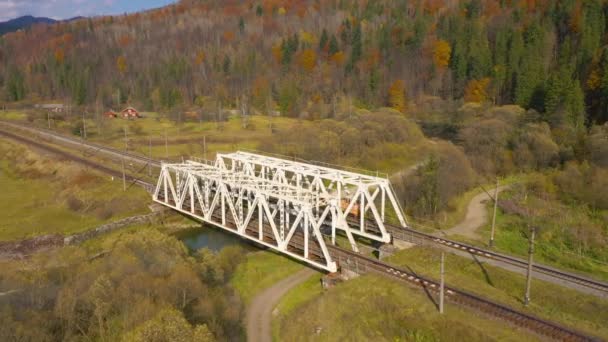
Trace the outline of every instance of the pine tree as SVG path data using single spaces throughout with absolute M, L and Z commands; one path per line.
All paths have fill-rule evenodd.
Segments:
M 362 54 L 362 37 L 361 26 L 357 24 L 354 30 L 352 35 L 351 48 L 351 54 L 350 59 L 346 67 L 346 71 L 347 73 L 351 72 L 354 68 L 356 64 L 360 59 Z
M 230 71 L 231 61 L 229 56 L 227 55 L 226 55 L 223 62 L 222 69 L 225 74 L 228 74 Z
M 332 35 L 330 40 L 328 53 L 331 57 L 339 51 L 339 48 L 337 40 L 335 36 L 336 35 Z
M 509 38 L 507 58 L 505 93 L 505 97 L 506 101 L 511 103 L 515 102 L 515 95 L 514 90 L 516 77 L 519 73 L 521 65 L 521 62 L 524 50 L 524 43 L 521 30 L 509 31 Z
M 487 36 L 484 31 L 477 27 L 473 28 L 473 37 L 469 43 L 468 54 L 467 75 L 468 79 L 480 79 L 490 75 L 492 61 Z
M 240 33 L 243 34 L 245 30 L 245 23 L 243 17 L 240 17 L 239 20 L 239 25 L 238 23 Z
M 596 51 L 599 47 L 605 31 L 605 17 L 601 2 L 598 0 L 589 0 L 584 2 L 583 6 L 584 10 L 584 19 L 582 20 L 583 26 L 580 39 L 580 52 L 581 60 L 579 61 L 583 66 L 588 64 L 592 59 Z
M 10 70 L 7 82 L 8 96 L 10 101 L 19 101 L 25 98 L 25 88 L 23 75 L 20 70 L 15 67 Z
M 328 42 L 328 34 L 326 29 L 324 28 L 322 31 L 322 32 L 319 43 L 319 50 L 322 51 L 326 51 Z
M 581 87 L 579 79 L 572 80 L 571 90 L 566 94 L 567 112 L 567 122 L 569 126 L 577 130 L 583 128 L 585 121 L 585 100 L 584 93 Z

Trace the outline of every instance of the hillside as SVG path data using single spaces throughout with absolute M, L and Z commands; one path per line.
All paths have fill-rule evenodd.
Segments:
M 6 21 L 4 22 L 0 22 L 0 36 L 7 33 L 16 31 L 21 29 L 25 29 L 35 24 L 41 23 L 46 24 L 51 24 L 56 22 L 56 20 L 50 18 L 42 17 L 35 17 L 28 15 Z
M 350 97 L 360 106 L 369 108 L 388 105 L 405 112 L 426 95 L 439 96 L 443 99 L 518 105 L 538 111 L 551 123 L 579 126 L 585 123 L 606 121 L 608 97 L 608 54 L 604 53 L 606 28 L 606 0 L 514 1 L 482 0 L 451 1 L 449 7 L 436 0 L 407 1 L 322 0 L 268 0 L 264 1 L 188 1 L 155 10 L 123 16 L 96 18 L 58 25 L 37 27 L 29 31 L 6 35 L 2 41 L 2 85 L 7 101 L 30 99 L 68 99 L 78 105 L 102 104 L 106 107 L 128 102 L 156 110 L 183 106 L 204 105 L 207 96 L 231 105 L 244 97 L 257 110 L 277 109 L 288 116 L 325 117 L 333 115 L 332 106 L 338 96 Z

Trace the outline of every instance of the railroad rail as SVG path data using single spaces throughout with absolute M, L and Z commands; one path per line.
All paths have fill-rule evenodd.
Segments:
M 396 239 L 417 244 L 431 244 L 445 247 L 445 248 L 467 253 L 476 256 L 497 261 L 523 269 L 527 269 L 528 261 L 512 256 L 481 248 L 460 242 L 439 237 L 409 228 L 405 228 L 388 224 L 386 226 L 387 231 Z M 546 265 L 538 264 L 533 264 L 533 270 L 538 273 L 595 290 L 602 296 L 608 296 L 608 283 L 589 278 L 581 275 L 557 269 Z
M 387 230 L 394 239 L 419 244 L 432 244 L 451 250 L 470 254 L 479 257 L 493 260 L 522 269 L 527 269 L 527 261 L 519 258 L 448 239 L 439 237 L 410 228 L 405 228 L 397 225 L 385 224 Z M 43 135 L 53 139 L 79 146 L 83 146 L 121 158 L 123 157 L 136 162 L 160 167 L 161 161 L 153 159 L 137 154 L 102 145 L 92 143 L 76 138 L 68 137 L 44 128 L 35 128 L 12 122 L 0 121 L 0 123 L 31 132 Z M 535 272 L 566 282 L 591 289 L 600 296 L 608 297 L 608 283 L 593 279 L 577 274 L 560 270 L 543 264 L 534 264 L 533 268 Z M 130 176 L 132 182 L 149 189 L 153 189 L 155 185 L 138 179 L 134 176 Z M 368 221 L 366 225 L 373 229 L 373 222 Z M 113 169 L 112 175 L 118 175 Z
M 35 134 L 66 143 L 77 146 L 89 148 L 92 151 L 98 151 L 122 159 L 124 159 L 140 163 L 146 163 L 159 168 L 161 165 L 161 161 L 134 153 L 118 149 L 111 147 L 90 142 L 84 140 L 63 135 L 48 129 L 31 127 L 21 124 L 0 120 L 1 124 L 14 128 L 27 131 Z

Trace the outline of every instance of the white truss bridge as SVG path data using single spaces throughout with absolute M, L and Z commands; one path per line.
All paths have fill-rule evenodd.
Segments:
M 180 163 L 162 163 L 160 175 L 153 196 L 154 201 L 195 218 L 271 248 L 322 269 L 335 272 L 338 268 L 328 251 L 326 243 L 336 244 L 336 234 L 341 231 L 347 238 L 353 250 L 358 251 L 355 236 L 388 244 L 392 238 L 385 228 L 387 212 L 395 215 L 403 227 L 407 227 L 406 220 L 388 179 L 324 166 L 320 166 L 241 151 L 233 153 L 218 154 L 214 161 L 187 161 Z

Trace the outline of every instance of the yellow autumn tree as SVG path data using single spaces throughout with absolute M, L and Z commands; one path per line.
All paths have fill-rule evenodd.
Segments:
M 434 50 L 433 57 L 435 65 L 440 69 L 444 69 L 449 65 L 451 54 L 451 48 L 448 42 L 444 40 L 437 40 L 434 45 Z
M 281 44 L 276 44 L 272 47 L 272 51 L 273 57 L 274 57 L 276 62 L 280 64 L 282 60 L 283 55 L 282 50 Z
M 57 48 L 55 51 L 55 59 L 58 64 L 62 64 L 64 60 L 65 56 L 64 52 L 61 48 Z
M 388 97 L 389 105 L 394 109 L 400 112 L 404 113 L 406 105 L 405 90 L 405 85 L 403 80 L 395 80 L 390 86 L 388 92 Z
M 119 56 L 116 61 L 117 68 L 120 73 L 124 73 L 126 71 L 127 67 L 127 62 L 125 57 L 123 56 Z
M 310 72 L 311 71 L 315 68 L 316 64 L 317 57 L 316 52 L 312 49 L 304 49 L 300 55 L 299 62 L 301 67 L 305 70 Z
M 587 87 L 591 90 L 598 90 L 601 84 L 601 73 L 598 66 L 596 66 L 598 65 L 594 66 L 590 73 L 586 83 Z
M 478 80 L 470 80 L 467 84 L 465 91 L 464 98 L 466 102 L 475 102 L 480 103 L 486 101 L 488 98 L 488 87 L 490 83 L 490 78 L 483 78 Z
M 344 52 L 340 51 L 338 51 L 330 57 L 331 61 L 337 65 L 337 66 L 341 66 L 344 64 L 345 58 Z
M 205 60 L 206 56 L 204 50 L 203 52 L 202 50 L 198 52 L 195 59 L 195 64 L 198 66 L 202 64 Z
M 301 30 L 299 34 L 299 38 L 301 42 L 306 43 L 311 45 L 315 43 L 316 41 L 316 39 L 314 34 L 306 31 Z

